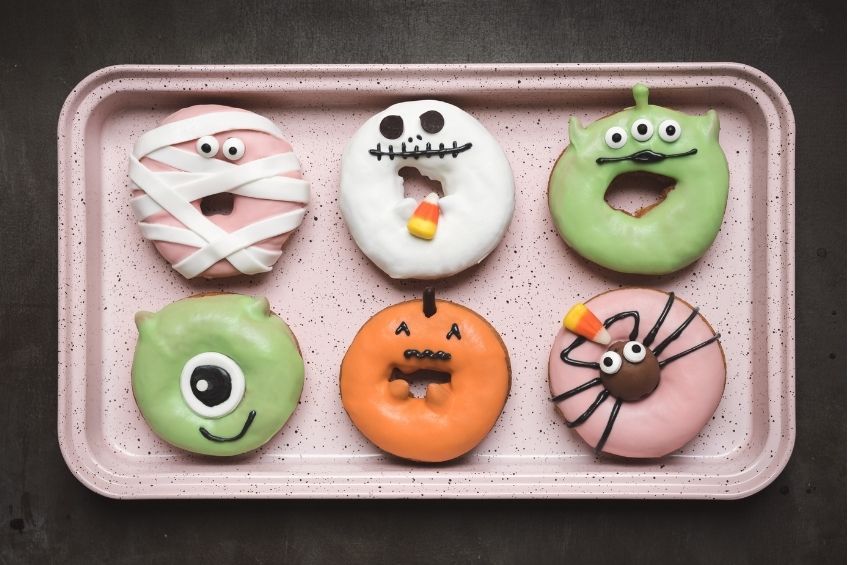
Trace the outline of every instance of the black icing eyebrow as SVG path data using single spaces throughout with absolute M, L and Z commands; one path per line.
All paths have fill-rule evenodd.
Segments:
M 460 331 L 457 323 L 453 323 L 450 330 L 446 335 L 446 339 L 450 340 L 452 336 L 455 336 L 458 340 L 462 339 Z
M 410 336 L 410 331 L 405 321 L 401 321 L 400 325 L 399 325 L 395 331 L 395 335 L 398 335 L 403 332 L 404 333 L 408 336 Z

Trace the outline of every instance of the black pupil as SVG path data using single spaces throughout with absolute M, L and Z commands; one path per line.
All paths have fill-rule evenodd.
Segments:
M 404 127 L 403 121 L 401 117 L 397 115 L 392 115 L 384 117 L 380 124 L 380 132 L 386 139 L 397 139 L 402 135 Z
M 611 138 L 612 138 L 613 142 L 618 143 L 622 138 L 621 134 L 616 132 L 616 133 L 613 134 Z
M 603 362 L 606 367 L 609 367 L 613 365 L 613 360 L 609 357 L 605 357 L 607 358 L 604 358 Z
M 235 155 L 238 151 L 238 149 L 237 148 L 233 146 L 228 149 L 230 155 Z
M 444 118 L 440 112 L 433 110 L 431 110 L 424 113 L 420 116 L 420 122 L 423 130 L 428 133 L 433 134 L 438 133 L 444 126 Z
M 204 143 L 201 145 L 201 149 L 203 153 L 210 153 L 211 151 L 211 145 L 208 143 Z
M 670 136 L 674 135 L 676 131 L 676 128 L 672 125 L 668 125 L 666 128 L 666 133 Z
M 211 407 L 221 404 L 230 397 L 232 388 L 231 378 L 228 372 L 224 369 L 218 366 L 212 365 L 202 365 L 195 368 L 192 373 L 190 380 L 191 389 L 195 397 L 205 405 Z
M 631 348 L 633 352 L 638 354 L 639 353 L 641 352 L 641 346 L 637 344 L 633 344 Z
M 637 127 L 637 131 L 642 135 L 646 134 L 648 129 L 647 125 L 643 124 L 639 124 Z

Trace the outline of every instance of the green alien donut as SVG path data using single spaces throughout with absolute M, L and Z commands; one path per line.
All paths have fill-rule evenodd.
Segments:
M 703 255 L 714 240 L 720 228 L 727 200 L 729 176 L 726 158 L 718 142 L 719 123 L 716 111 L 710 110 L 705 116 L 693 116 L 662 107 L 648 104 L 648 87 L 638 83 L 633 89 L 635 106 L 603 118 L 583 128 L 573 116 L 569 124 L 570 144 L 556 162 L 549 181 L 549 205 L 555 224 L 565 242 L 586 258 L 605 267 L 619 272 L 655 275 L 669 273 L 685 267 Z M 616 177 L 631 172 L 651 173 L 674 179 L 674 186 L 657 205 L 632 215 L 610 207 L 604 199 L 606 191 Z
M 278 432 L 294 411 L 303 388 L 304 366 L 295 337 L 286 324 L 271 311 L 267 299 L 233 294 L 209 294 L 187 298 L 170 304 L 157 313 L 139 312 L 135 318 L 139 333 L 132 369 L 132 385 L 134 396 L 143 416 L 157 435 L 170 444 L 194 453 L 221 456 L 237 455 L 260 447 Z

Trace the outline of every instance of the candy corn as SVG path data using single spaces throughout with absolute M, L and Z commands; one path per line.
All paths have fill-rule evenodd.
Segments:
M 585 304 L 579 303 L 571 308 L 565 316 L 563 320 L 564 327 L 577 335 L 602 345 L 610 344 L 611 338 L 608 332 L 601 322 L 588 308 Z
M 435 193 L 430 193 L 417 207 L 408 221 L 407 228 L 410 234 L 416 237 L 423 239 L 430 240 L 434 238 L 436 231 L 440 212 L 438 202 L 438 195 Z

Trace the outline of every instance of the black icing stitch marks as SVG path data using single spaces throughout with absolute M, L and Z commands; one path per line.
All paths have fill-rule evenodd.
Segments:
M 388 156 L 391 161 L 396 157 L 401 158 L 407 158 L 411 157 L 415 159 L 422 157 L 430 158 L 436 156 L 443 158 L 447 155 L 451 155 L 454 159 L 461 153 L 468 150 L 473 146 L 471 142 L 460 145 L 454 140 L 451 147 L 445 147 L 445 143 L 440 143 L 438 149 L 432 148 L 432 144 L 427 142 L 424 149 L 420 149 L 416 144 L 411 151 L 407 149 L 406 143 L 401 143 L 401 151 L 395 151 L 393 145 L 388 145 L 388 151 L 383 151 L 381 147 L 381 143 L 378 142 L 375 149 L 369 149 L 369 154 L 376 157 L 378 161 L 384 156 Z

